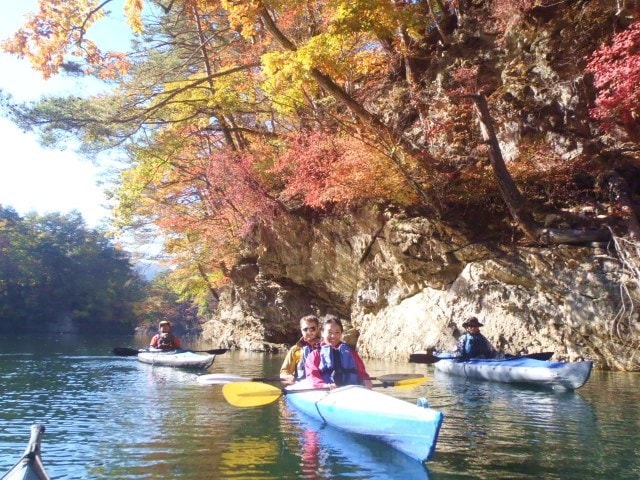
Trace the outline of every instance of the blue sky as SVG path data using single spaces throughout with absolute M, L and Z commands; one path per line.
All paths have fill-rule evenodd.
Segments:
M 72 147 L 62 150 L 47 150 L 40 147 L 34 134 L 22 132 L 6 118 L 0 117 L 0 142 L 3 146 L 3 153 L 0 157 L 0 204 L 12 207 L 22 214 L 33 211 L 43 214 L 56 211 L 66 213 L 74 209 L 80 211 L 90 226 L 97 226 L 110 212 L 101 186 L 97 184 L 105 167 L 97 165 L 75 153 Z M 41 95 L 75 93 L 94 89 L 96 85 L 83 80 L 59 77 L 46 81 L 36 72 L 32 70 L 28 62 L 0 52 L 0 89 L 12 95 L 18 101 L 37 100 Z M 38 0 L 2 1 L 0 8 L 0 40 L 8 39 L 24 22 L 26 13 L 36 11 Z M 95 34 L 101 45 L 116 49 L 125 49 L 129 38 L 123 25 L 121 0 L 110 3 L 110 10 L 118 14 L 115 20 L 104 20 Z

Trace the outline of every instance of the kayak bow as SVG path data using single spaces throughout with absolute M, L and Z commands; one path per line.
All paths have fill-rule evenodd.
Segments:
M 4 480 L 51 480 L 45 471 L 41 459 L 40 450 L 41 438 L 45 431 L 45 426 L 36 424 L 31 426 L 31 437 L 28 445 L 21 458 L 1 479 Z

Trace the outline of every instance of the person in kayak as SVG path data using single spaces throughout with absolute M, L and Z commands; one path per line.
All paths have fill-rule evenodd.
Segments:
M 298 342 L 290 348 L 281 366 L 280 375 L 285 385 L 289 385 L 305 378 L 305 363 L 309 353 L 318 347 L 321 341 L 320 334 L 319 319 L 314 315 L 308 315 L 300 318 L 300 327 L 302 336 Z
M 155 335 L 152 339 L 150 343 L 150 347 L 160 349 L 167 350 L 171 350 L 176 349 L 181 347 L 180 341 L 178 337 L 171 332 L 171 325 L 169 321 L 164 320 L 159 323 L 159 333 Z
M 480 358 L 496 358 L 497 352 L 487 339 L 480 332 L 480 328 L 484 325 L 475 317 L 473 316 L 466 319 L 462 326 L 467 331 L 458 340 L 456 353 L 461 359 Z
M 305 366 L 306 375 L 314 388 L 327 388 L 332 389 L 346 385 L 363 385 L 367 388 L 372 388 L 370 377 L 361 358 L 357 352 L 341 341 L 343 332 L 342 322 L 336 317 L 331 315 L 324 319 L 322 333 L 323 340 L 319 347 L 309 354 Z

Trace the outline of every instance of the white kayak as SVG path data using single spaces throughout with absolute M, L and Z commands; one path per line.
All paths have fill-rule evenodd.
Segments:
M 502 359 L 472 359 L 464 361 L 450 358 L 441 358 L 435 365 L 436 370 L 452 375 L 475 379 L 509 383 L 518 383 L 545 386 L 565 390 L 576 390 L 586 383 L 590 375 L 593 363 L 589 361 L 573 362 L 543 361 L 522 356 Z
M 212 365 L 215 359 L 215 355 L 211 354 L 202 355 L 188 350 L 184 350 L 180 349 L 167 351 L 149 348 L 138 352 L 137 357 L 140 362 L 153 365 L 200 369 L 207 369 Z
M 410 457 L 422 462 L 430 459 L 434 453 L 440 428 L 443 420 L 443 414 L 428 407 L 425 399 L 418 399 L 419 406 L 374 390 L 369 390 L 361 386 L 347 386 L 329 390 L 310 389 L 310 382 L 305 380 L 286 388 L 286 399 L 288 404 L 298 411 L 338 429 L 378 439 Z
M 49 480 L 49 477 L 45 471 L 41 459 L 40 450 L 41 438 L 45 430 L 43 425 L 36 424 L 31 426 L 31 437 L 28 445 L 21 458 L 6 474 L 1 477 L 2 480 Z

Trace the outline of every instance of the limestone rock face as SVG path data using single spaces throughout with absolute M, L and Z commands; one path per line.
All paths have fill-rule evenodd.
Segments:
M 508 249 L 494 242 L 473 240 L 470 235 L 425 218 L 378 211 L 374 208 L 356 212 L 339 220 L 311 221 L 292 216 L 280 225 L 257 234 L 255 256 L 245 258 L 233 272 L 234 281 L 222 294 L 217 316 L 205 325 L 204 335 L 220 344 L 251 350 L 273 351 L 298 339 L 297 321 L 304 315 L 334 313 L 346 320 L 352 338 L 363 357 L 406 358 L 411 353 L 434 349 L 452 349 L 462 330 L 461 323 L 469 315 L 476 315 L 484 325 L 482 332 L 502 351 L 512 353 L 554 350 L 556 359 L 572 360 L 592 359 L 602 368 L 633 370 L 639 367 L 634 353 L 640 332 L 639 318 L 624 314 L 631 301 L 639 301 L 638 292 L 626 276 L 622 264 L 602 246 L 541 248 L 515 247 Z

